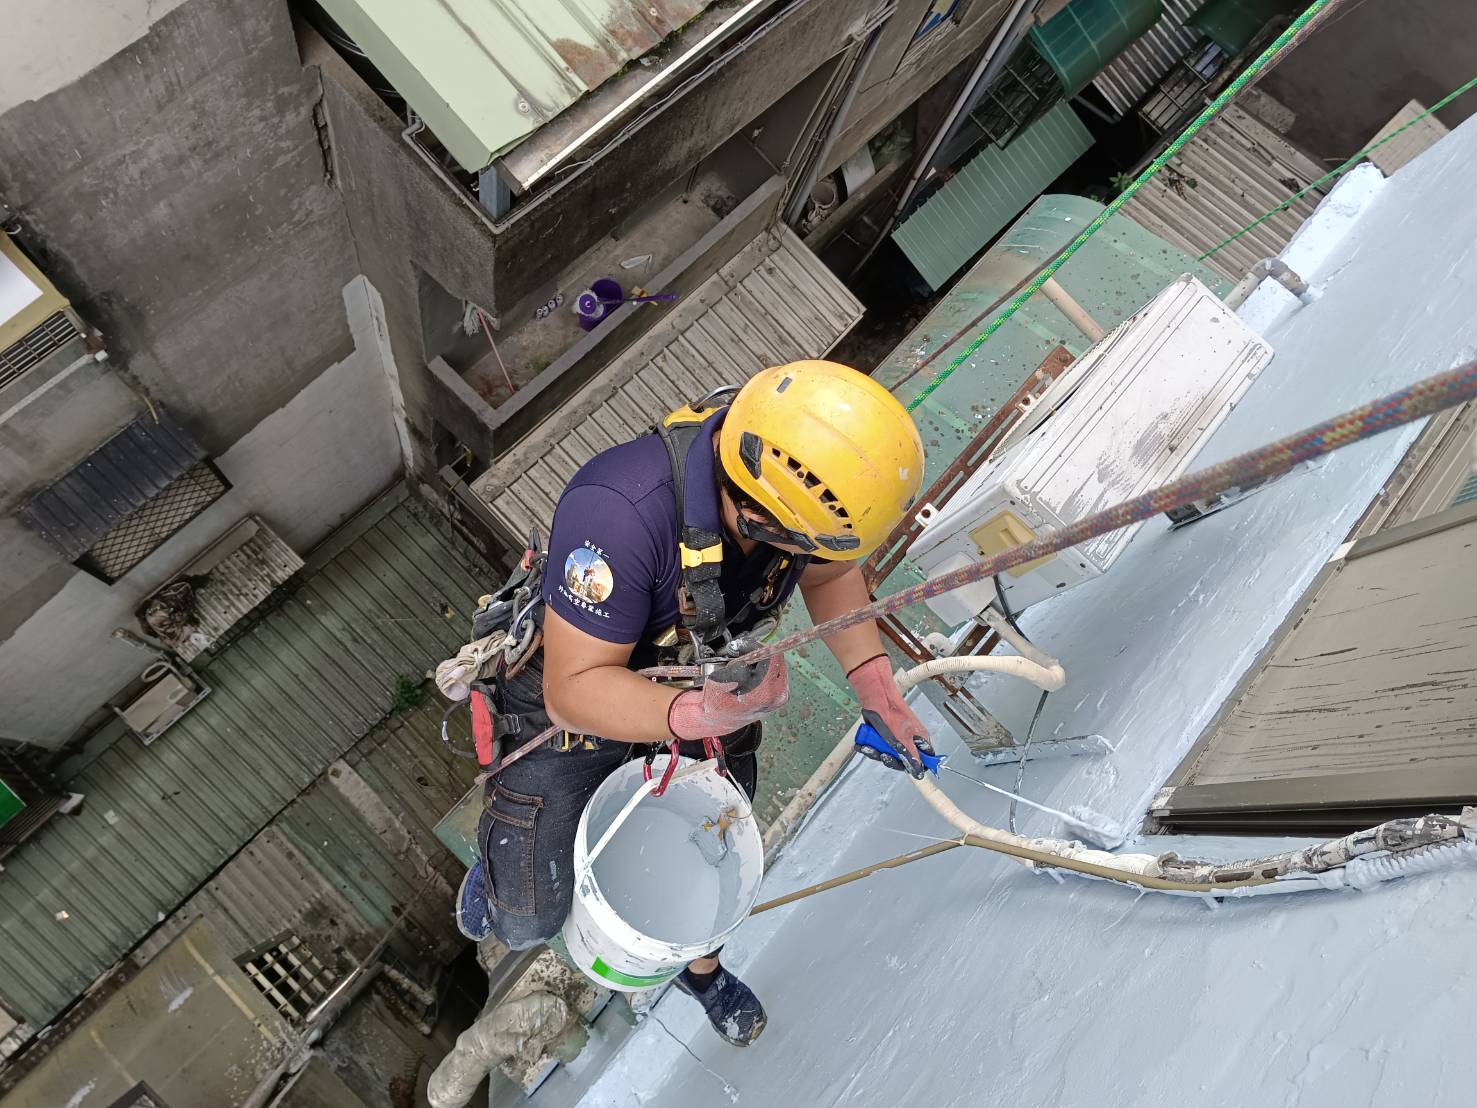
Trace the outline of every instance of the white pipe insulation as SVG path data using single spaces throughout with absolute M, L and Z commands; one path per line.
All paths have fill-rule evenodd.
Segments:
M 1389 822 L 1344 838 L 1265 858 L 1219 862 L 1182 860 L 1176 855 L 1120 854 L 1094 849 L 1074 841 L 1025 837 L 980 823 L 958 808 L 931 778 L 913 779 L 921 795 L 938 814 L 960 832 L 962 843 L 1002 852 L 1035 869 L 1060 870 L 1164 892 L 1204 896 L 1236 896 L 1345 887 L 1362 888 L 1413 873 L 1422 873 L 1461 862 L 1477 863 L 1477 808 L 1465 808 L 1459 818 L 1439 814 Z M 995 672 L 1018 676 L 1050 692 L 1062 688 L 1066 677 L 1060 664 L 1031 646 L 1032 657 L 978 656 L 937 658 L 899 674 L 899 687 L 906 691 L 929 677 L 968 672 Z

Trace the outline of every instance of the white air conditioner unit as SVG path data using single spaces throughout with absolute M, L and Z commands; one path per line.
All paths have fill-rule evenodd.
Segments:
M 1097 344 L 1067 370 L 1003 444 L 1003 448 L 941 507 L 926 504 L 917 517 L 926 527 L 908 550 L 910 559 L 928 576 L 961 568 L 1181 476 L 1233 406 L 1272 357 L 1273 350 L 1197 279 L 1185 274 Z M 1007 572 L 998 582 L 1006 604 L 1015 612 L 1105 572 L 1123 552 L 1139 525 L 1133 525 Z M 952 626 L 974 618 L 997 598 L 992 582 L 982 581 L 928 600 L 929 607 Z

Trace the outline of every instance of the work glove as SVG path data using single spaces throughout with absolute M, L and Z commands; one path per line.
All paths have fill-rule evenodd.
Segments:
M 892 769 L 908 772 L 912 777 L 921 779 L 926 771 L 919 753 L 934 754 L 928 735 L 928 731 L 906 703 L 896 681 L 888 657 L 879 654 L 851 670 L 847 675 L 861 705 L 863 719 L 874 728 L 885 742 L 900 754 L 901 758 L 893 758 L 867 747 L 859 748 L 862 754 Z
M 673 700 L 668 711 L 668 728 L 676 738 L 694 741 L 731 734 L 784 706 L 789 696 L 787 668 L 782 655 L 751 665 L 731 661 L 712 670 L 701 687 L 684 691 Z

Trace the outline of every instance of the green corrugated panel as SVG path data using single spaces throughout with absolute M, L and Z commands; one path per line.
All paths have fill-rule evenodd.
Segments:
M 486 167 L 494 156 L 534 130 L 667 38 L 704 10 L 712 0 L 456 0 L 321 0 L 323 6 L 351 37 L 467 171 Z
M 1031 27 L 1030 35 L 1037 48 L 1056 72 L 1067 95 L 1074 96 L 1089 84 L 1115 57 L 1152 27 L 1163 15 L 1161 0 L 1075 0 L 1045 24 Z
M 330 557 L 205 670 L 213 694 L 148 748 L 123 737 L 67 784 L 88 799 L 76 814 L 52 821 L 6 861 L 0 911 L 0 1004 L 39 1027 L 46 1023 L 167 915 L 390 711 L 399 675 L 418 676 L 460 646 L 478 595 L 486 590 L 492 571 L 444 520 L 400 490 L 360 514 L 334 540 Z M 376 877 L 361 898 L 366 918 L 381 922 L 387 895 Z
M 0 781 L 0 825 L 2 825 L 19 813 L 26 806 L 20 798 L 4 781 Z
M 1092 138 L 1069 104 L 1058 103 L 1004 148 L 988 146 L 923 204 L 891 236 L 931 287 L 939 288 L 1092 144 Z

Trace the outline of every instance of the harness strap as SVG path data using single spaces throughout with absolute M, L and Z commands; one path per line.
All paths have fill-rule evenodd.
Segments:
M 699 641 L 706 644 L 721 637 L 726 621 L 726 609 L 721 587 L 722 537 L 721 532 L 687 524 L 686 456 L 702 430 L 702 422 L 676 422 L 656 425 L 655 430 L 665 446 L 673 474 L 680 569 L 680 588 L 691 610 L 682 613 L 683 623 Z

